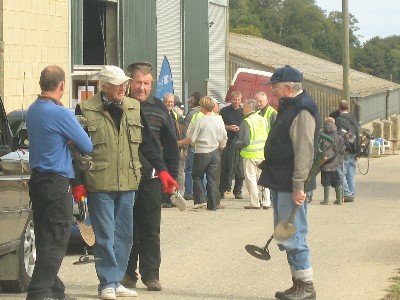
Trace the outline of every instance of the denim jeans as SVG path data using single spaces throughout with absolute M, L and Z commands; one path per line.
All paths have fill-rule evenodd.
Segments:
M 289 239 L 283 242 L 279 242 L 278 246 L 281 251 L 286 251 L 289 265 L 297 271 L 300 270 L 306 270 L 311 269 L 309 249 L 307 245 L 306 238 L 308 232 L 307 213 L 307 200 L 298 209 L 293 225 L 296 227 L 296 233 Z M 280 192 L 275 190 L 271 190 L 271 197 L 274 209 L 274 227 L 276 227 L 281 220 L 287 221 L 294 205 L 292 198 L 292 193 L 286 192 Z
M 339 167 L 338 169 L 342 184 L 343 184 L 343 188 L 344 196 L 350 196 L 354 197 L 355 195 L 355 180 L 356 164 L 356 160 L 355 158 L 356 154 L 345 153 L 344 155 L 344 169 L 342 173 L 342 169 L 343 163 L 342 165 L 343 158 L 341 157 L 340 156 L 339 163 Z
M 213 210 L 217 209 L 219 199 L 218 195 L 217 180 L 217 171 L 220 159 L 219 152 L 219 148 L 209 153 L 195 153 L 194 157 L 192 174 L 193 180 L 193 195 L 195 204 L 203 203 L 207 201 L 207 205 L 208 209 Z M 204 174 L 206 175 L 207 181 L 206 185 L 207 197 L 206 195 L 203 182 Z
M 193 146 L 190 145 L 187 151 L 187 156 L 185 162 L 185 166 L 184 170 L 185 174 L 185 191 L 184 196 L 190 196 L 190 198 L 193 194 L 193 188 L 192 171 L 194 155 L 195 151 Z
M 97 275 L 100 282 L 98 289 L 100 291 L 106 288 L 117 288 L 126 271 L 129 256 L 133 241 L 133 208 L 135 191 L 128 191 L 124 192 L 88 192 L 88 205 L 91 222 L 96 237 L 96 241 L 93 247 L 93 251 L 94 257 L 98 259 L 95 264 Z

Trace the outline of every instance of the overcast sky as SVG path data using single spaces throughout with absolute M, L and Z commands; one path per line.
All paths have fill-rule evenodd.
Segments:
M 400 0 L 348 0 L 349 12 L 354 15 L 359 22 L 358 25 L 359 29 L 356 33 L 359 37 L 360 41 L 364 42 L 376 36 L 383 37 L 394 35 L 400 35 Z M 316 0 L 317 5 L 328 12 L 335 10 L 342 11 L 342 0 Z

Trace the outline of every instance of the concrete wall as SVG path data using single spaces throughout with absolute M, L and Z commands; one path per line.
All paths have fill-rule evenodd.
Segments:
M 62 101 L 64 105 L 69 106 L 69 35 L 69 7 L 68 0 L 49 0 L 45 1 L 37 0 L 2 0 L 1 12 L 3 16 L 2 29 L 0 24 L 3 38 L 0 42 L 0 76 L 4 80 L 4 84 L 0 86 L 0 95 L 5 101 L 5 107 L 7 112 L 29 106 L 36 98 L 40 90 L 38 82 L 41 70 L 48 65 L 57 64 L 65 70 L 67 79 L 67 89 Z

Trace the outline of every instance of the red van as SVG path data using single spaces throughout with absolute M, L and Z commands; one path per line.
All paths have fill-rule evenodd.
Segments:
M 257 93 L 261 91 L 265 92 L 267 94 L 270 105 L 277 109 L 278 104 L 278 100 L 271 90 L 271 85 L 264 85 L 262 84 L 269 81 L 273 73 L 265 71 L 243 68 L 238 68 L 233 79 L 230 87 L 226 95 L 225 102 L 230 103 L 231 93 L 236 90 L 242 92 L 242 101 L 246 100 L 244 99 L 254 98 Z

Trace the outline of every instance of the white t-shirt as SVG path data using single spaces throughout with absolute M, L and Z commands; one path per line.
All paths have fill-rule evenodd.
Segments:
M 195 145 L 195 153 L 209 153 L 220 147 L 221 148 L 225 147 L 227 139 L 227 134 L 225 128 L 224 123 L 221 117 L 217 115 L 205 115 L 201 117 L 196 119 L 194 123 L 190 124 L 187 133 L 187 135 Z

